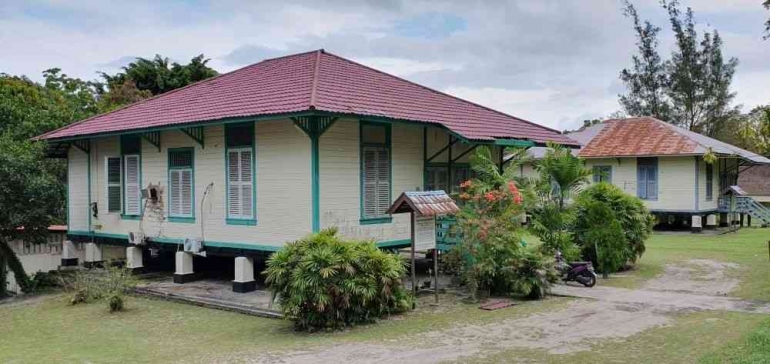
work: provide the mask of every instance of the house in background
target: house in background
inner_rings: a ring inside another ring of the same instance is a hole
[[[375,240],[380,247],[398,247],[410,244],[410,220],[405,216],[392,216],[386,213],[395,197],[406,191],[450,189],[469,175],[468,156],[479,145],[490,147],[501,166],[505,163],[502,151],[506,146],[543,146],[547,141],[578,146],[559,132],[392,76],[320,50],[264,61],[97,116],[39,136],[49,142],[49,156],[68,159],[68,240],[86,243],[86,260],[99,261],[104,245],[126,246],[128,266],[142,268],[148,248],[178,251],[186,238],[201,242],[209,257],[213,255],[236,257],[234,290],[253,287],[253,256],[280,249],[284,244],[324,228],[335,227],[347,238]],[[185,281],[193,273],[190,253],[178,252],[175,277]],[[147,244],[129,245],[129,236],[133,236]],[[70,259],[66,244],[63,259]]]
[[[738,180],[738,184],[747,194],[750,197],[756,201],[770,208],[770,166],[764,165],[762,166],[757,166],[749,169],[740,174]]]
[[[609,120],[566,135],[583,146],[576,154],[585,159],[588,167],[593,169],[592,182],[604,181],[611,183],[629,194],[639,197],[661,222],[680,222],[697,230],[701,227],[704,216],[707,227],[714,227],[718,224],[727,224],[727,207],[724,202],[720,205],[721,191],[739,183],[739,177],[749,170],[757,170],[770,166],[770,159],[731,145],[650,117]],[[739,199],[738,210],[742,220],[744,216],[752,217],[764,224],[770,223],[770,211],[757,207],[757,203],[749,196],[744,196]],[[717,163],[709,164],[704,161],[704,155],[711,152],[718,157]],[[545,148],[535,148],[534,158],[542,157]]]

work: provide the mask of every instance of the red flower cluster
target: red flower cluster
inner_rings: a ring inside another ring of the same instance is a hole
[[[513,195],[513,200],[515,204],[521,204],[522,202],[522,197],[520,192],[517,187],[513,181],[509,181],[508,184],[508,188],[509,192]]]

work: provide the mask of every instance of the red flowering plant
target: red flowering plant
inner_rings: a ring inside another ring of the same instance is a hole
[[[461,238],[461,243],[451,250],[448,259],[458,265],[455,270],[460,282],[467,284],[473,293],[481,291],[497,295],[524,295],[535,298],[542,297],[550,284],[555,278],[555,273],[548,269],[546,261],[537,254],[524,248],[522,244],[520,218],[524,212],[527,192],[520,189],[516,180],[520,164],[524,162],[519,151],[508,151],[514,155],[502,171],[494,160],[488,147],[477,147],[470,160],[471,166],[476,173],[476,178],[460,183],[460,191],[455,195],[462,203],[461,211],[456,215],[457,223],[453,228],[455,234]]]

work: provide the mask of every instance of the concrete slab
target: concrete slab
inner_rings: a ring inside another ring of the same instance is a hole
[[[143,283],[136,288],[136,293],[181,302],[207,307],[272,318],[279,318],[283,317],[276,304],[270,307],[271,292],[266,290],[258,290],[246,293],[237,293],[232,291],[232,282],[228,280],[204,279],[183,284],[175,284],[171,278],[167,278]]]

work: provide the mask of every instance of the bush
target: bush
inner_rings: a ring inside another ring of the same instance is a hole
[[[617,255],[617,260],[623,263],[619,265],[606,262],[607,268],[614,267],[611,271],[616,271],[629,262],[634,262],[643,255],[645,248],[644,242],[651,235],[654,222],[654,218],[646,208],[641,200],[625,193],[616,186],[606,183],[598,183],[587,188],[578,195],[573,206],[575,210],[575,221],[574,226],[576,243],[580,246],[584,258],[589,259],[601,269],[601,265],[596,256],[594,240],[601,236],[613,236],[616,242],[607,242],[608,246],[603,249],[600,245],[600,254],[611,256]],[[596,206],[597,201],[609,210],[608,216],[618,223],[620,234],[614,226],[610,226],[609,220],[603,222],[597,221],[594,215],[607,213],[602,208]],[[606,231],[592,232],[600,228],[605,228]]]
[[[459,197],[463,202],[461,210],[457,215],[456,227],[463,242],[451,249],[446,259],[451,263],[446,266],[456,272],[458,282],[468,285],[472,293],[489,290],[491,294],[508,296],[515,295],[523,295],[534,298],[541,298],[557,275],[546,258],[539,254],[526,251],[521,244],[519,217],[524,211],[524,195],[518,188],[512,177],[517,173],[510,165],[501,173],[492,159],[488,148],[479,147],[471,159],[471,163],[479,178],[462,183]]]
[[[295,322],[295,327],[300,330],[338,329],[360,323],[370,323],[385,315],[401,312],[410,309],[413,303],[412,295],[403,288],[402,281],[406,272],[405,263],[399,256],[381,251],[371,242],[345,241],[338,237],[336,229],[327,229],[296,242],[290,243],[282,250],[274,254],[268,261],[266,272],[266,281],[278,297],[284,315]]]
[[[532,213],[533,216],[530,231],[543,242],[539,249],[541,253],[547,256],[554,256],[557,250],[561,252],[564,258],[568,261],[574,261],[579,259],[581,254],[580,249],[574,242],[574,235],[571,230],[574,220],[574,214],[572,209],[560,209],[558,205],[550,201],[546,201],[539,206],[533,208]]]
[[[104,270],[79,270],[69,279],[62,279],[61,284],[66,290],[70,292],[70,304],[90,303],[95,302],[102,301],[106,302],[111,312],[122,311],[124,308],[124,296],[132,290],[136,285],[137,281],[129,269],[108,264]]]
[[[584,246],[585,250],[594,262],[596,262],[598,270],[603,273],[606,278],[609,273],[617,271],[624,267],[628,260],[627,245],[625,244],[623,232],[620,223],[613,215],[612,211],[605,202],[593,201],[586,208],[586,229],[584,236],[587,242],[591,242],[593,246]]]

